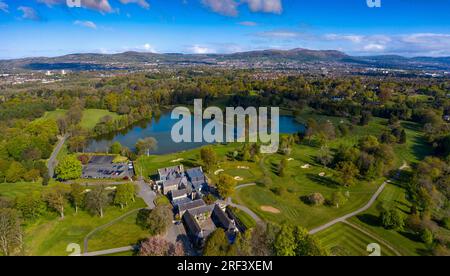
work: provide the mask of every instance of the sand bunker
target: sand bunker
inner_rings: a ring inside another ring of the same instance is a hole
[[[308,164],[304,165],[300,168],[304,169],[308,169],[312,166]]]
[[[289,158],[288,161],[294,161],[296,159],[292,158]]]
[[[239,166],[236,168],[240,169],[249,170],[250,168],[246,166]]]
[[[172,160],[171,163],[174,163],[179,162],[185,160],[182,158],[178,158],[180,159]]]
[[[244,179],[242,177],[238,176],[237,175],[234,179],[238,181],[243,181]]]
[[[322,172],[320,173],[319,174],[320,177],[325,177],[326,175],[326,173]]]
[[[214,172],[215,175],[219,175],[221,173],[225,171],[222,169],[220,169]]]
[[[281,211],[271,206],[261,206],[260,208],[262,211],[272,213],[277,214],[281,213]]]
[[[118,188],[114,186],[110,186],[112,187],[106,187],[105,190],[115,190]]]

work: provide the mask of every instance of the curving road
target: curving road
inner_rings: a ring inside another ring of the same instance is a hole
[[[57,166],[57,157],[63,146],[69,136],[70,135],[66,134],[64,136],[60,138],[49,159],[47,164],[48,168],[48,174],[50,178],[53,178],[54,176],[55,167]]]
[[[388,182],[386,180],[380,187],[365,206],[357,210],[342,217],[333,220],[326,224],[311,230],[308,233],[312,235],[322,231],[338,223],[344,222],[348,219],[357,215],[364,212],[370,208],[379,196],[383,191]]]
[[[373,205],[386,186],[391,180],[388,180],[383,183],[369,201],[365,206],[355,211],[344,216],[331,221],[330,222],[326,224],[311,230],[308,232],[312,235],[324,230],[336,224],[341,222],[345,222],[348,219],[366,211]],[[395,177],[398,178],[400,174],[400,172],[408,168],[408,165],[405,161],[402,166],[399,169]]]

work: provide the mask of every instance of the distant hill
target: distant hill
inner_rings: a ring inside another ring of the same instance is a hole
[[[115,54],[101,54],[87,53],[73,54],[57,57],[38,57],[8,60],[0,60],[0,71],[29,70],[60,70],[64,69],[77,71],[82,70],[103,70],[136,69],[152,64],[173,66],[180,65],[186,66],[193,65],[217,65],[224,62],[237,62],[244,67],[249,67],[258,62],[264,62],[276,65],[288,62],[295,64],[316,63],[320,62],[322,66],[327,63],[340,64],[351,66],[366,66],[382,68],[411,69],[445,70],[450,71],[450,57],[421,57],[409,58],[393,55],[367,56],[351,56],[339,51],[331,50],[322,51],[298,48],[290,50],[267,50],[243,52],[228,54],[188,54],[174,53],[162,54],[143,52],[127,52]]]

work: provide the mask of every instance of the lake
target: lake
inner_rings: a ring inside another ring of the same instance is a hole
[[[171,113],[164,113],[158,118],[154,118],[150,121],[140,122],[129,127],[128,129],[107,135],[104,135],[90,141],[86,150],[88,152],[107,152],[112,143],[116,142],[120,142],[120,144],[134,150],[136,142],[140,139],[148,137],[154,137],[158,142],[158,148],[150,153],[152,154],[161,155],[194,149],[208,144],[206,143],[176,143],[171,140],[171,132],[172,126],[179,120],[171,120]],[[295,121],[294,117],[286,116],[280,116],[280,133],[287,134],[292,134],[301,131],[305,131],[305,126]],[[209,121],[204,121],[204,125]]]

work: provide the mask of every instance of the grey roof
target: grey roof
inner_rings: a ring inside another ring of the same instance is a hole
[[[203,214],[212,212],[214,208],[214,205],[206,205],[204,206],[197,207],[195,208],[189,209],[189,211],[192,215],[197,216]]]
[[[193,179],[204,178],[205,176],[203,172],[201,167],[197,167],[197,168],[188,169],[186,172],[189,178]]]
[[[178,205],[178,209],[180,213],[181,212],[192,209],[197,208],[202,206],[206,206],[206,203],[201,199],[197,200],[195,200],[187,203],[181,204]]]
[[[183,221],[184,221],[186,226],[188,229],[188,233],[189,233],[198,237],[201,237],[201,234],[202,230],[195,218],[188,210],[183,216]]]
[[[187,196],[188,192],[186,189],[181,189],[183,190],[175,190],[171,191],[171,193],[172,199],[177,198],[183,196]]]
[[[178,165],[180,166],[175,166],[166,168],[158,169],[158,173],[160,177],[163,177],[168,179],[177,178],[181,176],[184,172],[184,169],[182,165]]]
[[[185,183],[187,182],[186,178],[182,177],[178,177],[173,179],[165,180],[162,185],[163,185],[163,188],[171,187],[176,186],[178,187],[179,186],[183,183]]]
[[[217,221],[222,225],[219,225],[227,230],[229,230],[235,228],[235,226],[232,222],[231,220],[225,213],[218,205],[215,205],[214,207],[213,214],[212,214]]]

